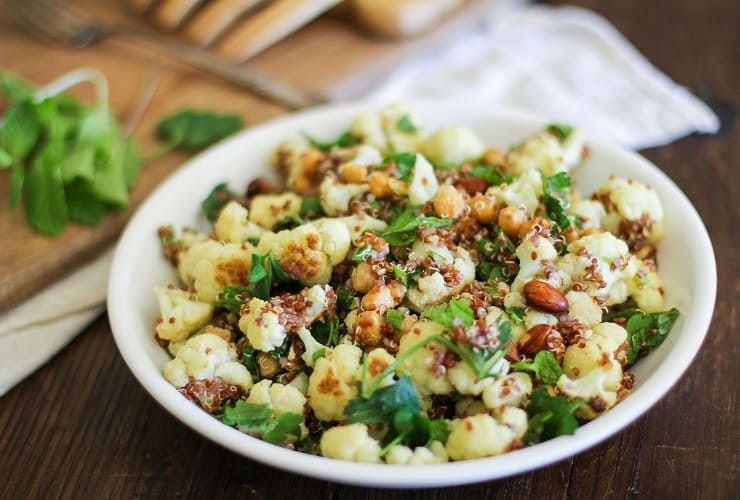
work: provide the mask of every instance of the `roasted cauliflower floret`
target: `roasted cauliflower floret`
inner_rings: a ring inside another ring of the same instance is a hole
[[[306,397],[295,387],[274,382],[268,379],[264,379],[252,386],[247,401],[249,403],[267,405],[273,410],[275,415],[278,416],[284,413],[294,413],[302,416],[306,401]]]
[[[361,366],[360,361],[362,354],[361,348],[348,344],[341,344],[332,349],[327,349],[326,355],[316,361],[314,370],[309,379],[308,395],[309,399],[309,405],[318,419],[324,421],[341,420],[345,418],[343,411],[348,402],[356,396],[358,392],[357,384],[361,378]]]
[[[664,308],[663,283],[661,278],[655,270],[654,265],[640,260],[633,256],[631,260],[634,266],[635,272],[631,279],[627,281],[628,294],[633,298],[638,307],[648,313],[661,312]]]
[[[211,319],[214,309],[210,303],[198,301],[194,295],[172,287],[155,287],[154,290],[159,302],[161,320],[157,322],[156,331],[159,338],[173,342],[183,341],[197,331]]]
[[[630,242],[639,242],[645,240],[655,243],[661,239],[664,231],[663,224],[663,208],[657,193],[650,187],[634,180],[611,177],[599,190],[595,195],[605,205],[606,215],[603,219],[603,227],[609,231],[620,236]]]
[[[298,280],[305,285],[327,283],[331,277],[332,265],[344,260],[349,249],[349,233],[344,224],[325,219],[320,222],[305,224],[289,230],[266,234],[260,241],[258,248],[258,254],[266,254],[269,250],[274,257],[280,261],[282,269],[293,279]]]
[[[492,409],[503,407],[519,407],[524,403],[533,390],[533,385],[529,375],[521,372],[517,372],[499,377],[491,384],[483,387],[482,397],[483,401],[487,408]]]
[[[381,463],[380,454],[381,448],[378,441],[369,436],[367,426],[360,423],[347,425],[337,426],[325,431],[321,438],[320,444],[321,454],[325,457],[358,462],[377,463]]]
[[[280,194],[264,194],[258,195],[251,199],[249,214],[249,221],[263,228],[270,230],[274,229],[277,223],[293,215],[299,215],[303,198],[293,193],[287,192]]]
[[[546,268],[558,258],[558,253],[553,244],[549,239],[538,235],[531,235],[520,243],[515,252],[519,262],[519,271],[511,287],[512,292],[521,292],[526,283],[544,272]],[[547,281],[556,288],[561,288],[567,280],[569,276],[558,273],[549,273],[547,277],[542,277],[543,281]]]
[[[361,197],[370,190],[367,184],[348,184],[342,183],[333,173],[327,173],[324,178],[319,187],[321,205],[325,213],[330,216],[337,216],[347,214],[349,210],[350,201]]]
[[[515,175],[522,175],[536,169],[546,176],[551,176],[559,172],[566,171],[581,161],[584,143],[583,136],[576,130],[572,131],[564,140],[551,132],[547,130],[533,135],[521,143],[508,154],[507,169],[508,173]]]
[[[349,216],[333,219],[345,225],[349,233],[351,242],[355,240],[364,233],[368,231],[374,231],[377,233],[384,231],[389,226],[384,221],[365,215],[358,215],[357,214]]]
[[[558,381],[557,386],[560,392],[573,399],[585,400],[587,404],[579,407],[575,414],[582,419],[593,419],[615,405],[618,399],[618,391],[620,390],[623,373],[619,363],[612,362],[597,366],[581,377],[572,379],[567,375],[562,375]]]
[[[539,171],[535,170],[529,170],[516,179],[511,183],[489,188],[486,194],[494,196],[501,203],[505,205],[514,207],[523,206],[529,214],[533,214],[538,205],[543,194],[542,177]]]
[[[236,361],[237,357],[235,348],[218,335],[204,333],[190,338],[178,351],[176,357],[165,364],[163,374],[166,380],[176,387],[184,387],[191,377],[197,380],[208,380],[218,377],[228,384],[239,386],[248,391],[252,385],[252,379],[246,367]]]
[[[422,205],[433,198],[437,192],[439,185],[432,166],[421,154],[416,154],[416,158],[414,166],[414,171],[411,183],[408,190],[408,196],[409,202],[413,205]]]
[[[606,215],[606,212],[602,203],[597,200],[581,199],[573,200],[569,208],[569,213],[574,216],[575,216],[583,230],[595,228],[600,228],[602,221]]]
[[[436,342],[432,342],[403,361],[396,370],[399,375],[408,375],[422,397],[432,394],[450,394],[454,388],[445,374],[435,373],[434,368],[439,355],[447,349]],[[440,334],[445,331],[443,326],[435,322],[422,320],[417,323],[412,330],[405,334],[401,339],[398,353],[399,357],[413,346],[429,337]]]
[[[377,113],[366,113],[358,115],[353,121],[351,127],[351,132],[363,142],[374,146],[382,151],[392,150],[398,152],[415,152],[418,148],[419,138],[418,131],[411,129],[408,124],[413,125],[419,123],[416,119],[414,111],[411,107],[403,104],[389,105]]]
[[[453,419],[450,423],[451,431],[446,445],[446,449],[450,459],[455,460],[462,460],[497,455],[510,450],[516,445],[517,433],[508,426],[500,423],[492,416],[481,414],[460,419]]]
[[[314,191],[319,172],[319,167],[324,158],[323,153],[310,145],[306,139],[300,138],[282,143],[275,152],[273,159],[274,168],[287,180],[287,188],[301,195],[308,195]]]
[[[482,390],[487,386],[493,383],[494,379],[490,377],[479,379],[468,365],[463,362],[459,362],[447,371],[449,381],[460,394],[479,396]]]
[[[178,273],[185,284],[194,288],[199,300],[213,303],[226,286],[238,285],[243,286],[248,283],[248,276],[251,265],[251,256],[254,252],[254,248],[248,243],[224,243],[209,239],[192,245],[180,255],[178,266]]]
[[[435,163],[446,164],[461,164],[467,161],[477,159],[481,157],[485,151],[485,145],[471,128],[464,126],[443,126],[427,137],[422,141],[420,150],[429,160]]]
[[[407,297],[412,309],[419,312],[432,305],[443,303],[451,297],[459,293],[475,279],[475,265],[466,249],[460,248],[456,249],[452,263],[447,256],[452,256],[445,247],[435,247],[440,251],[430,250],[435,260],[440,260],[439,264],[446,266],[451,272],[444,274],[438,270],[429,269],[430,274],[420,277],[416,286],[408,290]],[[416,253],[421,256],[421,251]]]
[[[385,457],[386,463],[390,464],[407,465],[422,465],[448,462],[449,458],[446,450],[444,444],[439,441],[433,441],[427,446],[416,447],[413,451],[408,446],[398,445],[391,447]]]
[[[625,329],[614,323],[600,323],[593,327],[592,334],[583,341],[569,346],[566,350],[563,360],[563,369],[566,375],[572,378],[582,377],[597,366],[608,364],[613,361],[621,364],[625,364],[627,333]]]
[[[565,296],[570,306],[569,315],[574,319],[584,324],[590,328],[601,322],[603,312],[600,306],[596,304],[591,296],[584,292],[579,292],[571,290]]]
[[[214,235],[220,241],[240,244],[248,240],[258,240],[266,231],[266,230],[247,219],[250,215],[246,209],[237,202],[231,201],[221,210],[214,226]]]

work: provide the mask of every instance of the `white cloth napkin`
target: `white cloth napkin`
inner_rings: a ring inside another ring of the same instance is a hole
[[[693,132],[714,133],[719,129],[719,120],[708,107],[655,68],[604,19],[588,11],[571,7],[552,8],[539,6],[511,9],[518,1],[501,1],[479,28],[428,58],[404,67],[367,97],[374,102],[389,102],[412,98],[435,98],[455,99],[493,106],[500,104],[528,109],[558,120],[582,126],[592,134],[608,137],[625,146],[637,149],[664,144]],[[0,396],[48,360],[103,311],[111,255],[111,251],[17,307],[0,316]]]

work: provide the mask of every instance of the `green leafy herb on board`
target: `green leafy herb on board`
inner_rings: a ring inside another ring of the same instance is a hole
[[[193,152],[198,152],[233,134],[243,128],[243,120],[241,116],[232,114],[219,114],[211,112],[189,109],[184,109],[160,121],[156,129],[157,135],[167,143],[168,148],[183,148]]]

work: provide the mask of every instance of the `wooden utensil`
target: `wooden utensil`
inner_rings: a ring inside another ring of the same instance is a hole
[[[173,30],[179,27],[188,16],[200,4],[205,0],[162,0],[154,12],[154,17],[156,24],[167,30]]]
[[[183,31],[183,35],[190,40],[200,45],[205,46],[209,45],[220,35],[226,30],[241,16],[260,5],[265,3],[270,0],[219,0],[221,1],[210,2],[203,6],[201,10],[188,22]]]

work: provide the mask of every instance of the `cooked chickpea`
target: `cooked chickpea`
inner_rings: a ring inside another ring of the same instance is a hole
[[[568,243],[569,244],[578,239],[578,230],[573,226],[569,226],[564,232],[565,239],[566,243]]]
[[[519,231],[524,222],[527,220],[526,211],[523,207],[507,206],[500,211],[498,215],[498,224],[501,228],[508,236],[513,237],[518,236]]]
[[[278,360],[274,358],[271,354],[263,352],[257,353],[256,360],[261,377],[270,377],[276,374],[280,371],[280,368]]]
[[[339,172],[342,178],[347,182],[353,184],[360,184],[364,182],[367,176],[367,168],[363,165],[358,164],[354,163],[346,163],[341,165]]]
[[[601,228],[589,228],[580,233],[580,237],[589,236],[589,235],[598,234],[604,233],[604,230]]]
[[[439,188],[434,199],[434,210],[437,216],[444,218],[450,218],[454,219],[461,216],[465,208],[465,201],[456,188],[450,185],[442,185]]]
[[[479,222],[485,224],[492,222],[496,216],[496,207],[495,200],[483,194],[478,194],[469,201],[468,204],[471,210],[471,215]]]
[[[370,345],[368,346],[378,345],[382,339],[382,328],[384,325],[384,319],[382,315],[375,311],[364,311],[359,313],[355,322],[355,327],[353,333],[353,340],[362,345]]]
[[[316,149],[309,149],[303,153],[302,158],[301,156],[302,173],[307,176],[312,176],[317,174],[321,163],[324,159],[324,154],[320,151]]]
[[[297,194],[304,195],[309,194],[313,186],[312,181],[308,178],[303,176],[296,179],[292,188]]]
[[[372,287],[375,280],[376,276],[371,267],[367,262],[360,262],[353,270],[351,276],[351,284],[354,289],[359,292],[364,293],[368,292]]]
[[[394,194],[398,196],[405,196],[409,193],[410,183],[396,178],[391,177],[388,179],[389,187],[390,191]]]
[[[506,157],[505,153],[497,149],[490,148],[485,151],[483,158],[484,162],[489,165],[505,165],[506,161]]]
[[[533,216],[523,223],[518,231],[518,235],[520,239],[524,239],[534,226],[538,225],[542,228],[547,228],[552,227],[550,223],[540,217]]]
[[[369,174],[368,181],[370,192],[377,198],[384,198],[391,194],[389,184],[389,176],[383,172],[377,171]]]

